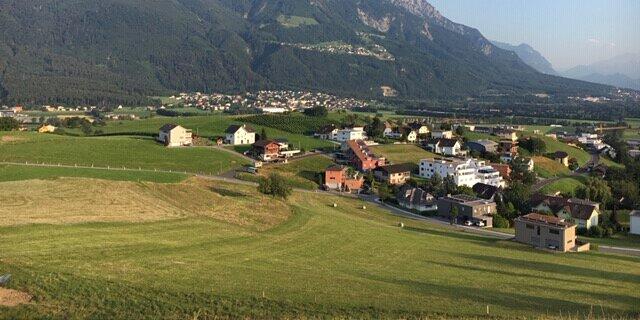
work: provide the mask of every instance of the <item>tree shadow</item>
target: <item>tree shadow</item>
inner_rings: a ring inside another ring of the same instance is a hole
[[[234,197],[238,198],[243,197],[247,197],[247,194],[231,190],[214,187],[211,187],[210,190],[215,193],[219,194],[226,197]]]

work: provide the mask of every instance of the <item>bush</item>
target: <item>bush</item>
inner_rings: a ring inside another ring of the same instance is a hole
[[[605,232],[603,228],[599,226],[592,226],[589,230],[589,234],[591,237],[598,238],[602,238],[605,234]]]
[[[279,197],[285,199],[292,194],[292,188],[286,180],[281,176],[277,174],[273,173],[267,178],[261,179],[258,187],[258,191],[264,194],[270,195],[274,197]]]
[[[580,236],[588,236],[589,234],[589,230],[587,228],[583,227],[578,227],[576,233]]]
[[[500,215],[497,214],[493,216],[493,227],[496,228],[501,228],[505,229],[510,227],[509,221],[505,218]]]

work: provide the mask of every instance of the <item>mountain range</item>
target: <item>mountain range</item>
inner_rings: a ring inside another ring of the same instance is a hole
[[[640,90],[640,53],[635,54],[625,54],[601,61],[588,65],[581,65],[562,72],[563,76],[570,78],[610,85],[618,87]]]
[[[499,48],[484,37],[478,30],[450,21],[424,0],[61,0],[5,0],[0,3],[0,101],[20,103],[145,103],[149,97],[180,91],[227,92],[263,89],[304,89],[360,97],[383,97],[385,93],[392,93],[401,99],[446,99],[491,94],[521,94],[545,92],[552,94],[605,94],[609,87],[542,74],[527,65],[513,52]]]
[[[553,67],[551,63],[539,52],[529,45],[525,43],[518,45],[512,45],[504,42],[492,41],[494,45],[502,49],[510,51],[515,52],[522,61],[536,70],[542,73],[550,75],[559,75],[557,71]]]

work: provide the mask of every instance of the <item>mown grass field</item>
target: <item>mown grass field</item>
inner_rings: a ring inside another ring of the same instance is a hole
[[[507,241],[500,241],[391,216],[384,210],[371,207],[363,211],[361,201],[312,193],[298,193],[285,202],[262,197],[251,187],[190,179],[178,185],[103,181],[97,187],[95,180],[65,179],[65,185],[52,195],[46,184],[31,187],[31,181],[0,183],[0,194],[26,189],[24,201],[13,200],[13,209],[4,213],[18,220],[0,227],[0,273],[13,273],[14,279],[10,287],[34,295],[34,300],[29,304],[11,308],[0,307],[0,318],[226,318],[303,318],[307,317],[348,318],[474,318],[485,317],[487,305],[493,318],[585,317],[590,314],[636,318],[639,313],[640,259],[591,252],[584,254],[550,254]],[[64,223],[44,224],[27,224],[34,217],[31,208],[46,207],[56,196],[66,209],[56,209],[57,220]],[[134,212],[148,207],[147,203],[154,205],[159,216],[148,220],[139,220],[144,211],[132,216],[121,212]],[[406,224],[403,230],[396,226],[401,220]]]
[[[442,157],[442,156],[429,152],[415,145],[405,144],[398,144],[396,145],[381,145],[372,147],[371,150],[377,155],[385,157],[390,162],[394,164],[411,163],[418,165],[421,159],[429,158]]]
[[[136,120],[109,121],[105,127],[97,127],[106,134],[157,134],[161,126],[168,123],[173,123],[181,125],[192,130],[194,134],[205,137],[211,138],[225,135],[225,131],[230,124],[242,124],[242,120],[235,120],[236,118],[241,119],[241,117],[234,117],[221,114],[216,115],[191,117],[155,117],[150,119]],[[264,127],[269,139],[281,138],[286,138],[297,148],[303,148],[307,150],[318,148],[330,148],[335,146],[332,143],[299,134],[295,134],[267,127],[250,124],[256,129],[259,134]]]
[[[542,156],[534,156],[533,158],[535,165],[534,170],[540,177],[545,178],[550,178],[564,176],[570,174],[570,170],[566,167],[558,162],[546,157]]]
[[[287,179],[291,185],[295,188],[311,190],[317,190],[320,186],[320,180],[324,173],[326,168],[333,164],[332,160],[326,156],[319,155],[315,156],[312,156],[298,160],[294,160],[287,164],[271,165],[263,167],[259,171],[259,176],[266,177],[273,173],[279,174]],[[255,179],[247,179],[250,181],[255,181]]]
[[[546,186],[540,190],[541,193],[546,194],[554,194],[558,192],[566,195],[570,195],[574,196],[577,189],[584,186],[583,181],[587,178],[583,177],[565,177],[567,178],[562,178]]]
[[[210,148],[167,148],[149,138],[127,137],[98,137],[80,138],[47,134],[27,133],[7,133],[2,136],[4,142],[0,143],[0,161],[4,162],[61,164],[75,166],[88,166],[138,169],[184,171],[192,173],[201,173],[214,174],[228,171],[249,163],[249,161],[232,153]]]

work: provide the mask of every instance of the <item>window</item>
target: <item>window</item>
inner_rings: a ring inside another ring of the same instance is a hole
[[[559,235],[560,231],[556,229],[551,229],[548,231],[552,234],[554,234]]]
[[[529,229],[534,229],[534,226],[530,224],[526,224],[526,228]]]

